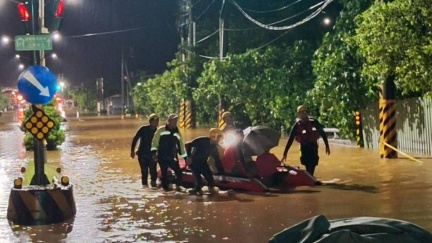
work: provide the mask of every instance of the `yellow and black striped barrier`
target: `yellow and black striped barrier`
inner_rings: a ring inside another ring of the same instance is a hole
[[[184,123],[184,127],[188,129],[193,128],[192,117],[193,112],[192,103],[190,100],[188,100],[185,102],[185,106]]]
[[[390,144],[392,147],[397,148],[397,144],[396,121],[396,101],[393,99],[380,99],[379,104],[380,138],[380,158],[397,158],[398,156],[397,152],[385,144]]]
[[[185,128],[185,121],[186,107],[186,103],[183,98],[180,103],[179,120],[179,127],[181,128]]]
[[[11,189],[7,214],[7,219],[16,224],[23,225],[41,225],[59,223],[74,217],[76,213],[76,209],[72,185],[62,186],[49,186],[45,187],[37,186],[25,186],[15,185],[14,181],[14,188]]]
[[[223,120],[222,116],[225,111],[225,107],[224,107],[222,99],[219,100],[218,109],[218,116],[217,127],[218,129],[222,129],[225,125],[225,121]]]

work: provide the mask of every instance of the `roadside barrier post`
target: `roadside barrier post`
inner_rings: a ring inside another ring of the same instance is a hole
[[[396,86],[394,82],[394,76],[389,76],[384,82],[381,89],[382,91],[380,98],[379,104],[380,138],[380,146],[379,144],[380,156],[382,158],[397,158],[398,156],[397,152],[385,144],[390,144],[392,147],[397,148],[397,143],[396,120],[396,102],[395,98],[396,94]]]
[[[194,128],[194,126],[192,116],[193,112],[193,108],[191,100],[187,100],[185,103],[184,121],[184,127],[188,129],[193,128]]]
[[[179,121],[179,127],[181,128],[185,128],[185,120],[186,108],[186,104],[183,98],[180,102]]]
[[[222,120],[222,115],[225,111],[225,107],[224,107],[222,99],[219,100],[218,109],[218,117],[217,126],[220,130],[221,129],[224,127],[225,123],[223,119]]]

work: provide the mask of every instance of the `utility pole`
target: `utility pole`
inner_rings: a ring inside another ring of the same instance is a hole
[[[382,72],[381,77],[382,83],[381,87],[379,105],[379,117],[380,139],[379,150],[381,158],[398,158],[398,152],[392,148],[397,148],[396,112],[396,94],[397,88],[395,82],[396,75],[394,70],[391,70],[387,73]],[[377,0],[375,4],[385,4],[386,0]]]
[[[188,73],[187,80],[188,85],[187,86],[187,97],[186,106],[185,123],[185,127],[188,128],[193,128],[195,127],[194,116],[194,102],[192,96],[192,78],[190,72],[186,72]],[[191,0],[188,0],[187,3],[188,21],[187,19],[188,29],[188,46],[189,50],[188,55],[188,61],[190,62],[192,58],[192,56],[191,52],[194,48],[194,29],[195,23],[193,22],[192,15],[192,5]]]
[[[222,61],[224,57],[224,22],[223,11],[225,3],[225,0],[222,0],[222,5],[219,16],[219,57],[220,61]]]
[[[122,116],[125,116],[125,97],[124,80],[124,56],[123,51],[122,49],[121,60],[121,86],[122,108]]]
[[[219,60],[222,62],[224,58],[224,37],[225,39],[224,32],[224,16],[223,12],[225,4],[225,0],[222,0],[222,5],[219,14]],[[218,118],[217,127],[221,129],[224,127],[225,123],[222,118],[222,115],[225,110],[226,109],[224,100],[222,96],[222,95],[219,96],[218,113]]]

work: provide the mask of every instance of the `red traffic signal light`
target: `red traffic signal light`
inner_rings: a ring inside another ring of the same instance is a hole
[[[28,21],[30,17],[30,15],[27,9],[23,3],[19,3],[18,5],[18,9],[20,16],[23,22],[24,21]]]
[[[44,12],[45,14],[44,25],[48,30],[50,32],[58,31],[59,28],[61,23],[62,17],[61,17],[63,10],[64,5],[64,1],[62,0],[45,0]]]
[[[60,0],[57,6],[56,10],[55,15],[57,18],[60,17],[63,11],[64,1],[62,0]]]

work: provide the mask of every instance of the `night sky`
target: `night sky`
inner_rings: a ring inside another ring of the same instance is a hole
[[[57,60],[47,59],[46,65],[57,75],[61,74],[73,86],[95,82],[97,78],[103,77],[105,90],[120,90],[121,57],[123,52],[130,71],[134,72],[141,70],[149,74],[161,73],[165,70],[167,62],[173,59],[180,40],[176,25],[177,0],[66,0],[61,29],[62,39],[58,42],[53,43],[53,50],[58,56]],[[13,42],[6,46],[0,46],[0,87],[15,86],[20,72],[17,67],[19,62],[14,57],[16,53]],[[12,37],[23,34],[17,8],[17,2],[10,0],[0,0],[0,36],[6,35]],[[20,52],[20,56],[29,56],[30,52]],[[22,58],[22,63],[30,64],[28,59]],[[48,56],[52,52],[46,52]]]

